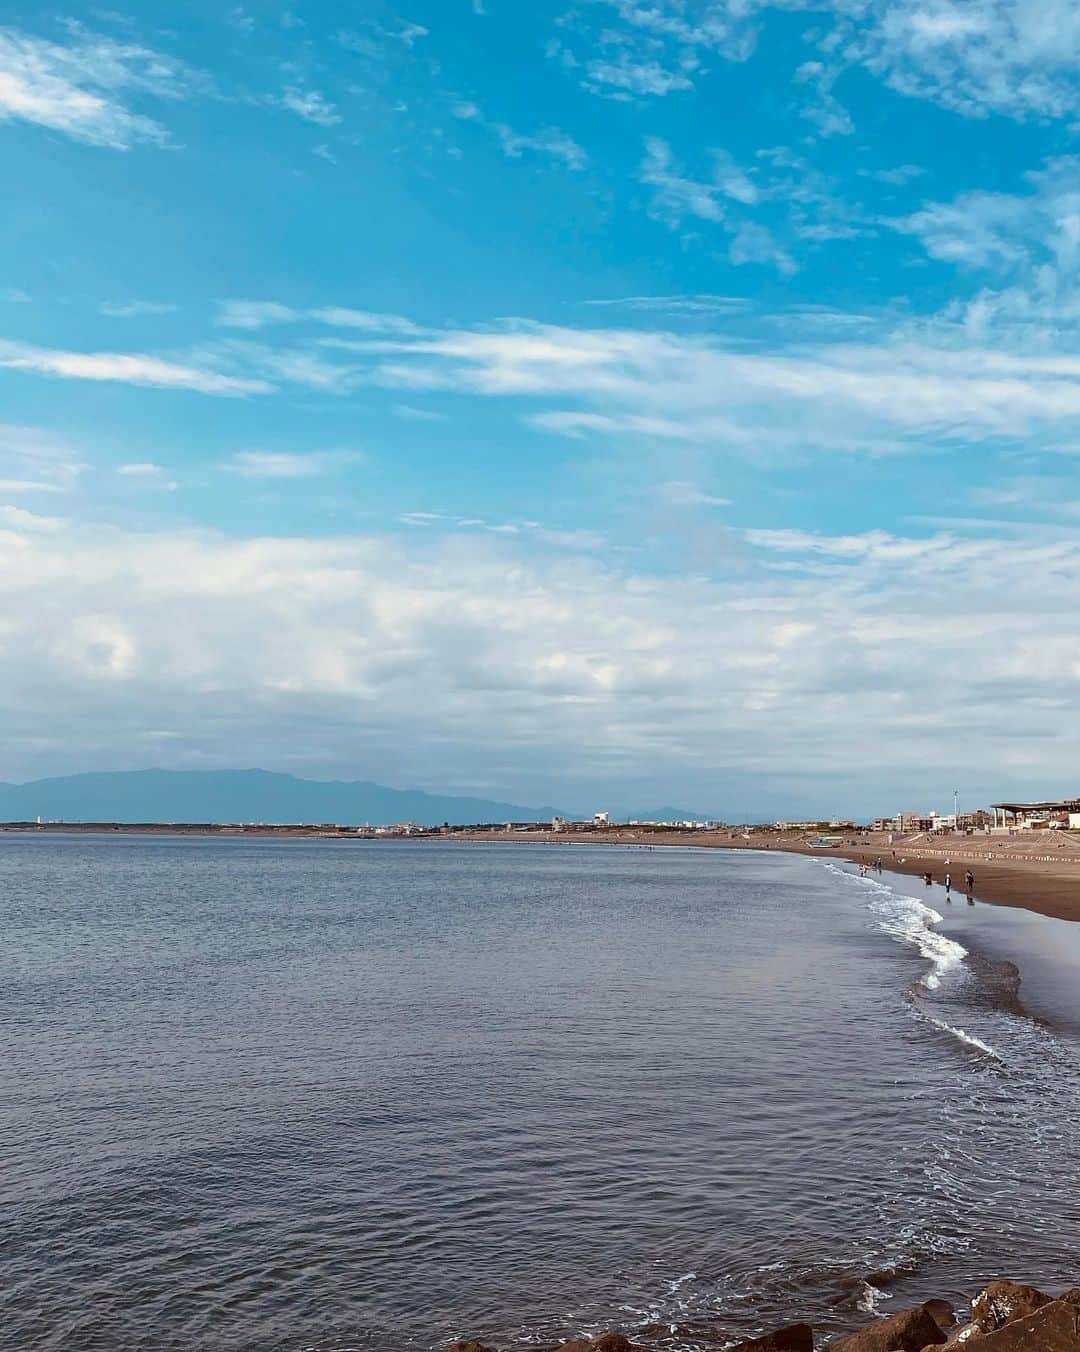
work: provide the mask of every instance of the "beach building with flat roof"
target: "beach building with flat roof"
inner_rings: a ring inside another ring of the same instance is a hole
[[[1080,797],[1068,800],[1053,800],[1033,802],[1004,802],[990,805],[993,816],[993,828],[997,830],[1038,830],[1080,828]]]

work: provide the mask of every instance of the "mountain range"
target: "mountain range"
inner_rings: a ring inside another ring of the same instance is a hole
[[[382,824],[409,822],[427,825],[546,820],[559,811],[548,806],[528,807],[495,800],[394,789],[368,781],[317,781],[261,770],[174,771],[153,769],[136,771],[96,772],[42,779],[20,784],[0,783],[0,821],[62,820],[73,822],[103,821],[126,823],[180,822],[213,823],[228,822]]]
[[[141,823],[227,823],[387,825],[406,821],[426,825],[546,821],[557,815],[579,819],[592,813],[464,796],[395,789],[369,781],[318,781],[259,769],[199,771],[152,770],[95,772],[16,783],[0,783],[0,821],[45,821]],[[703,820],[708,814],[670,807],[612,813],[612,820]]]

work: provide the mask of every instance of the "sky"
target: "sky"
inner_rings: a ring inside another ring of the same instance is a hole
[[[1007,796],[1078,794],[1080,501],[1080,9],[1070,0],[420,0],[313,3],[39,5],[14,0],[0,35],[0,780],[107,769],[246,767],[618,811],[668,802],[733,817],[949,809]]]

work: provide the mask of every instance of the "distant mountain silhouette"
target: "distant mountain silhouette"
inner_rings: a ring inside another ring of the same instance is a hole
[[[689,821],[698,822],[712,820],[716,817],[714,813],[704,813],[683,808],[666,806],[627,813],[621,820],[630,820],[660,822],[674,822]]]
[[[527,807],[486,799],[393,789],[367,781],[316,781],[256,769],[250,770],[188,771],[153,770],[87,773],[16,784],[0,784],[0,821],[50,820],[160,823],[175,822],[220,823],[226,822],[384,824],[407,822],[428,825],[547,820],[558,810],[548,807]]]

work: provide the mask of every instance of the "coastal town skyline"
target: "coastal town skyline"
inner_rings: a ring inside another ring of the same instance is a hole
[[[689,0],[522,7],[497,0],[401,4],[185,6],[182,25],[138,4],[54,10],[30,0],[0,27],[0,138],[11,192],[0,228],[0,556],[3,782],[92,770],[255,766],[317,778],[355,778],[522,802],[716,804],[792,816],[901,803],[947,810],[955,780],[969,802],[1070,792],[1080,736],[1071,720],[1080,660],[1072,619],[1080,574],[1076,314],[1078,20],[1065,4]]]

